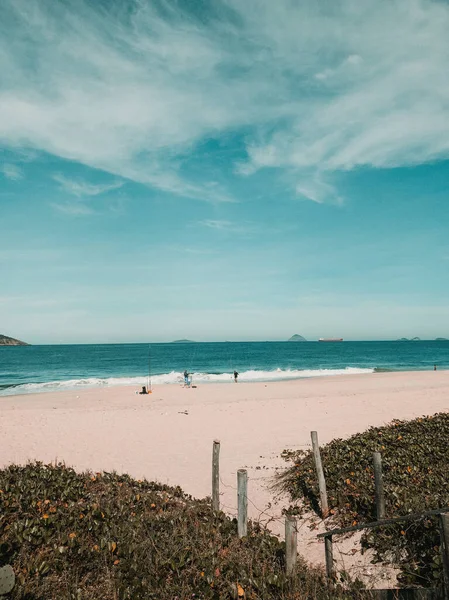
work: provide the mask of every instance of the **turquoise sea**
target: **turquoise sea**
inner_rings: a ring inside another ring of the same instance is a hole
[[[40,345],[9,347],[0,346],[0,395],[6,395],[101,386],[126,385],[145,385],[150,374],[153,385],[164,383],[181,383],[184,369],[192,373],[194,383],[232,382],[232,372],[237,369],[240,381],[269,381],[376,371],[421,370],[449,368],[449,341],[345,342],[340,343],[312,342],[246,342],[68,345]]]

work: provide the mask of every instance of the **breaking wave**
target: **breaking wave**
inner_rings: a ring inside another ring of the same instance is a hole
[[[0,390],[0,396],[72,390],[80,390],[88,388],[123,386],[141,386],[146,385],[148,381],[147,377],[121,377],[99,378],[92,377],[90,378],[20,384],[6,387]],[[356,374],[373,373],[376,369],[368,368],[347,367],[343,369],[332,369],[286,370],[278,369],[270,371],[250,370],[239,373],[239,382],[262,382],[281,381],[317,377]],[[193,385],[197,384],[218,383],[233,383],[233,373],[224,373],[195,373],[191,375]],[[151,385],[172,384],[183,384],[184,380],[182,373],[173,371],[169,373],[151,376]]]

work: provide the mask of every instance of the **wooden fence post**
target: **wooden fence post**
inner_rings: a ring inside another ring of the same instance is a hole
[[[238,502],[238,534],[239,538],[245,537],[247,534],[247,471],[244,469],[239,469],[237,473],[237,480]]]
[[[214,440],[213,444],[212,463],[212,507],[214,511],[219,511],[219,463],[220,445],[220,441]]]
[[[332,534],[324,537],[325,545],[325,551],[326,573],[329,582],[332,582],[334,577],[333,553],[333,545]]]
[[[375,494],[376,510],[377,520],[385,519],[385,500],[383,483],[382,468],[382,462],[381,455],[378,451],[373,454],[374,471],[375,483]]]
[[[449,597],[449,514],[439,514],[440,527],[440,531],[441,549],[443,569],[443,580],[444,598],[447,600]]]
[[[315,466],[317,474],[320,495],[321,507],[322,518],[325,519],[328,515],[329,512],[327,495],[326,486],[323,468],[321,458],[318,441],[318,435],[316,431],[312,431],[311,436],[313,451]]]
[[[285,520],[285,533],[286,555],[286,573],[288,577],[293,574],[295,570],[296,566],[297,554],[297,526],[296,519],[292,516],[288,515]]]

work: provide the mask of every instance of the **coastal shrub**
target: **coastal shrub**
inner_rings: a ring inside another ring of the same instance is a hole
[[[194,500],[180,489],[133,479],[113,473],[78,473],[62,465],[53,466],[34,463],[23,467],[13,466],[0,471],[0,565],[11,564],[15,570],[17,583],[10,597],[16,600],[58,599],[77,600],[141,600],[229,599],[234,598],[258,599],[355,598],[338,588],[329,596],[321,570],[308,567],[299,560],[296,575],[290,580],[285,577],[284,544],[266,530],[250,522],[247,537],[241,540],[237,536],[236,522],[221,512],[213,513],[208,500]]]
[[[373,427],[348,439],[336,439],[321,448],[321,452],[331,513],[327,528],[349,526],[376,520],[373,454],[380,451],[382,459],[387,518],[436,509],[449,506],[449,415],[444,412],[431,416],[423,417],[408,421],[395,420],[385,427]],[[392,562],[401,569],[400,582],[405,585],[415,585],[433,587],[441,580],[440,540],[437,517],[428,517],[413,522],[409,521],[397,525],[367,530],[362,539],[362,545],[375,549],[377,561]],[[311,451],[284,452],[284,457],[294,464],[278,476],[277,486],[290,494],[292,500],[297,503],[288,509],[295,514],[317,509],[319,502],[319,490]]]

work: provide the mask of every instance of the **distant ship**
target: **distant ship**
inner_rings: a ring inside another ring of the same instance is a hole
[[[342,342],[343,340],[343,338],[319,338],[318,342]]]

